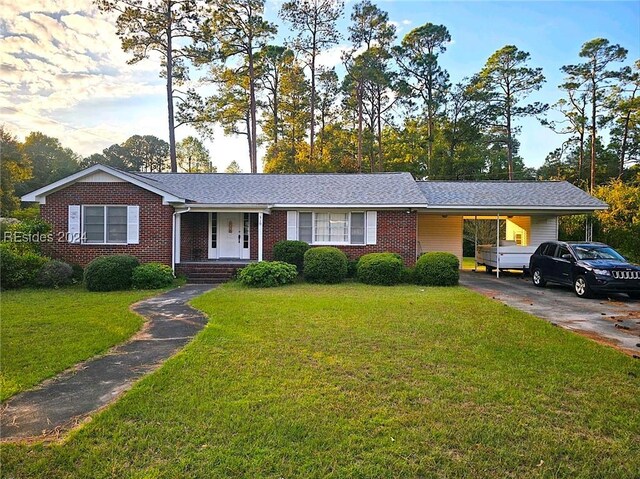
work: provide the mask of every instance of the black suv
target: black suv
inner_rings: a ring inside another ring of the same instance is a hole
[[[552,282],[572,286],[576,295],[580,297],[589,297],[594,293],[603,292],[627,293],[632,299],[640,299],[640,266],[629,262],[612,248],[606,244],[594,242],[573,242],[552,241],[541,244],[531,257],[529,270],[532,277],[533,284],[538,287],[544,287],[547,282]]]

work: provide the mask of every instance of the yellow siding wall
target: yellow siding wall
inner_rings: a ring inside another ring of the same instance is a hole
[[[418,231],[419,253],[423,253],[435,251],[449,252],[457,256],[462,265],[463,245],[463,216],[447,216],[446,218],[439,215],[434,215],[420,214],[418,217]]]
[[[529,245],[530,240],[531,218],[528,216],[515,216],[506,219],[506,239],[515,241],[517,233],[522,236],[521,246],[525,246]]]

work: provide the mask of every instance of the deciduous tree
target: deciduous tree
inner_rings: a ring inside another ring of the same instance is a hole
[[[15,191],[18,196],[22,195],[77,172],[80,168],[78,155],[68,148],[63,147],[57,138],[50,137],[40,132],[31,132],[25,139],[20,148],[21,153],[32,166],[31,178],[16,185]]]
[[[188,136],[178,143],[177,148],[177,152],[178,166],[182,171],[190,173],[211,173],[217,171],[216,167],[212,165],[209,151],[198,138],[192,136]]]
[[[15,193],[17,183],[25,181],[31,177],[31,165],[27,157],[22,153],[19,141],[6,129],[4,125],[0,125],[0,215],[4,217],[11,216],[11,214],[19,208],[20,204],[20,199]]]

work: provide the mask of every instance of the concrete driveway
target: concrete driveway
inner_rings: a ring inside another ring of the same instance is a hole
[[[579,333],[602,343],[608,344],[636,357],[640,357],[640,301],[631,299],[625,295],[596,296],[592,299],[579,299],[570,288],[548,284],[545,288],[537,288],[532,285],[530,277],[518,273],[502,272],[499,280],[494,275],[483,272],[461,271],[460,284],[504,303],[510,306],[537,316],[559,326]]]

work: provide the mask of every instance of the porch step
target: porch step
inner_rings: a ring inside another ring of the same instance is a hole
[[[219,284],[228,281],[234,277],[238,270],[246,266],[246,264],[239,263],[229,264],[211,262],[213,263],[181,263],[176,265],[176,274],[186,276],[188,283],[207,284]]]

